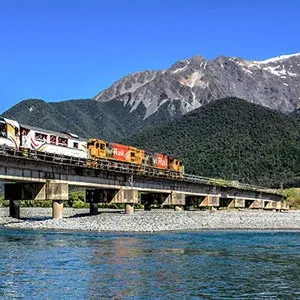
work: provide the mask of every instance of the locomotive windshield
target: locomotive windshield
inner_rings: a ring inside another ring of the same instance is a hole
[[[6,128],[6,124],[4,123],[0,123],[0,137],[5,137],[6,139],[7,135]]]

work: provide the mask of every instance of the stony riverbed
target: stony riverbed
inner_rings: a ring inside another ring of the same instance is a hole
[[[148,232],[171,231],[203,230],[206,229],[252,229],[256,230],[271,229],[296,229],[300,230],[300,211],[277,212],[273,211],[251,210],[240,210],[200,211],[188,211],[156,210],[147,211],[137,210],[131,215],[126,215],[124,211],[112,210],[99,210],[99,214],[95,216],[89,216],[89,209],[80,209],[64,208],[64,219],[51,219],[52,210],[49,208],[21,208],[21,219],[16,219],[9,217],[9,212],[8,208],[0,208],[0,226],[4,226],[10,228],[37,229],[66,230],[97,231],[128,232]]]

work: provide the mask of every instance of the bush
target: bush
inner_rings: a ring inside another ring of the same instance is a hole
[[[81,203],[85,203],[85,191],[83,190],[80,190],[73,192],[69,194],[69,200],[65,201],[64,203],[65,207],[82,208],[80,207],[84,205]]]
[[[75,208],[89,208],[89,204],[85,202],[84,202],[81,200],[76,200],[72,203],[72,207]]]
[[[9,201],[8,200],[4,200],[3,197],[0,197],[0,207],[9,207]]]
[[[300,207],[300,189],[298,188],[291,188],[283,191],[286,196],[287,196],[287,200],[291,209],[299,209]]]
[[[52,201],[50,200],[21,200],[20,202],[20,206],[23,207],[48,207],[46,208],[52,207]]]

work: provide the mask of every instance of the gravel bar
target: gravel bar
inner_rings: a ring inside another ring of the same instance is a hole
[[[149,211],[137,210],[131,215],[126,215],[123,210],[118,210],[100,209],[98,215],[90,217],[88,209],[80,209],[64,208],[63,215],[64,219],[51,219],[52,208],[20,208],[21,219],[16,219],[9,217],[9,208],[0,208],[0,226],[8,228],[35,229],[63,230],[113,232],[149,232],[172,231],[189,231],[229,229],[250,230],[300,230],[300,211],[292,211],[281,212],[257,210],[244,210],[192,211],[154,210]]]

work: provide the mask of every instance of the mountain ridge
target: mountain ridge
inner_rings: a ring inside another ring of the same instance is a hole
[[[121,104],[119,101],[114,100],[104,103],[97,102],[92,99],[76,100],[68,100],[60,102],[46,102],[40,99],[28,99],[20,102],[2,114],[3,117],[15,120],[21,123],[50,130],[71,132],[85,138],[96,137],[111,141],[116,141],[129,135],[140,131],[158,124],[164,123],[172,119],[169,114],[166,114],[164,109],[144,121],[142,116],[146,110],[140,105],[137,109],[130,113],[131,106]]]
[[[176,62],[169,68],[165,70],[136,72],[128,75],[113,83],[109,88],[102,91],[93,98],[97,101],[104,102],[115,100],[131,106],[131,112],[135,110],[138,105],[142,104],[145,108],[144,120],[157,112],[161,105],[167,103],[169,113],[172,117],[175,112],[172,105],[174,101],[180,101],[180,106],[176,113],[184,114],[212,101],[226,97],[237,97],[258,104],[285,112],[291,112],[299,106],[300,100],[300,52],[289,55],[284,55],[260,61],[248,60],[241,58],[220,56],[215,59],[207,60],[201,56],[196,56]]]

